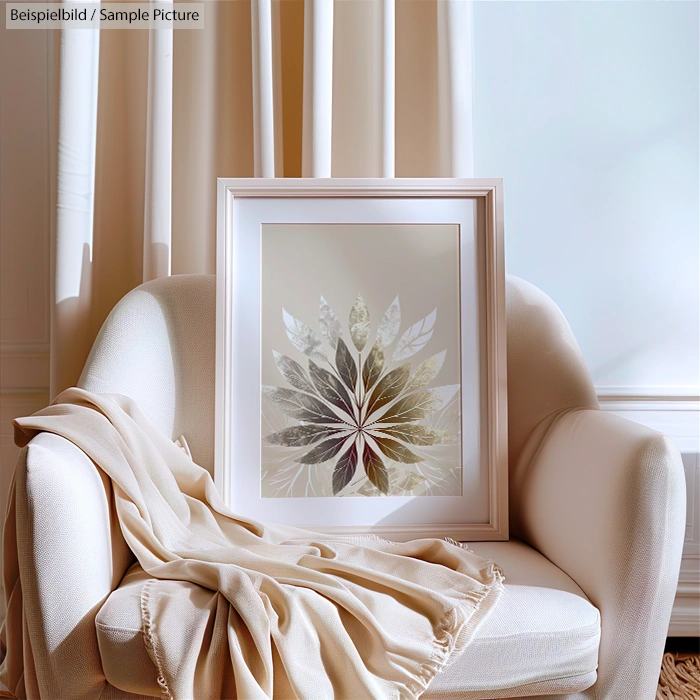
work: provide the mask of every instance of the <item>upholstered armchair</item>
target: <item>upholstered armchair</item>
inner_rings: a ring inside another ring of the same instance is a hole
[[[455,700],[549,696],[582,700],[653,700],[679,571],[684,528],[685,488],[679,452],[666,437],[647,428],[600,411],[592,383],[571,330],[556,305],[537,288],[512,277],[507,282],[510,515],[511,541],[473,544],[472,549],[499,562],[507,579],[503,596],[462,656],[436,678],[424,697],[428,700]],[[122,539],[111,503],[111,484],[80,450],[62,438],[45,433],[35,437],[21,455],[16,476],[17,530],[4,533],[17,540],[24,613],[24,690],[28,697],[57,699],[159,697],[157,674],[143,643],[139,599],[146,577]],[[115,307],[100,332],[79,383],[89,391],[127,394],[139,402],[159,427],[174,440],[184,434],[195,462],[213,469],[215,284],[212,276],[176,276],[147,283],[132,291]]]

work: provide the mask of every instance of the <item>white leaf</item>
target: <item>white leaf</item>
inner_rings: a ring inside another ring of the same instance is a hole
[[[361,352],[367,341],[370,330],[370,318],[369,311],[361,295],[359,293],[350,312],[349,323],[350,336],[357,350]]]
[[[382,347],[386,349],[395,339],[399,331],[401,318],[399,297],[397,296],[386,311],[379,324],[377,332],[377,338],[382,342]]]
[[[340,322],[332,309],[323,296],[320,299],[319,316],[319,325],[322,334],[326,339],[332,348],[336,348],[338,338],[343,336]]]
[[[406,330],[398,342],[392,357],[392,362],[400,362],[412,356],[421,350],[425,346],[432,336],[433,328],[435,323],[437,310],[435,308],[429,315]]]
[[[459,390],[461,385],[455,384],[453,385],[447,385],[434,388],[429,390],[435,403],[433,411],[440,411],[448,404]]]
[[[309,357],[318,361],[327,361],[322,342],[316,333],[307,325],[292,316],[283,308],[282,311],[283,319],[288,337],[291,342],[296,348]]]

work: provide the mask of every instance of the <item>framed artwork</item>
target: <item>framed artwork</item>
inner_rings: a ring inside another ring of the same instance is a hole
[[[239,514],[261,520],[344,534],[371,532],[388,539],[445,536],[458,540],[508,539],[507,476],[505,302],[502,184],[500,180],[430,179],[220,179],[218,191],[216,445],[215,480],[228,506]]]

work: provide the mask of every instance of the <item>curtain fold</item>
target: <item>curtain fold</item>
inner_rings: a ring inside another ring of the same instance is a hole
[[[98,31],[65,30],[61,39],[57,164],[58,176],[51,347],[51,396],[76,383],[99,326],[117,301],[141,282],[169,274],[215,272],[216,184],[217,177],[390,177],[471,176],[473,172],[473,78],[471,1],[455,0],[241,0],[205,3],[206,22],[203,30]]]
[[[148,103],[147,112],[144,234],[143,271],[143,281],[171,275],[171,245],[172,177],[173,45],[173,28],[168,28],[149,29]]]

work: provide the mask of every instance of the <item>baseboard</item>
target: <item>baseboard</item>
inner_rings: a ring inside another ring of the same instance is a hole
[[[700,582],[686,583],[681,582],[679,584],[672,612],[668,636],[673,637],[700,637]]]

